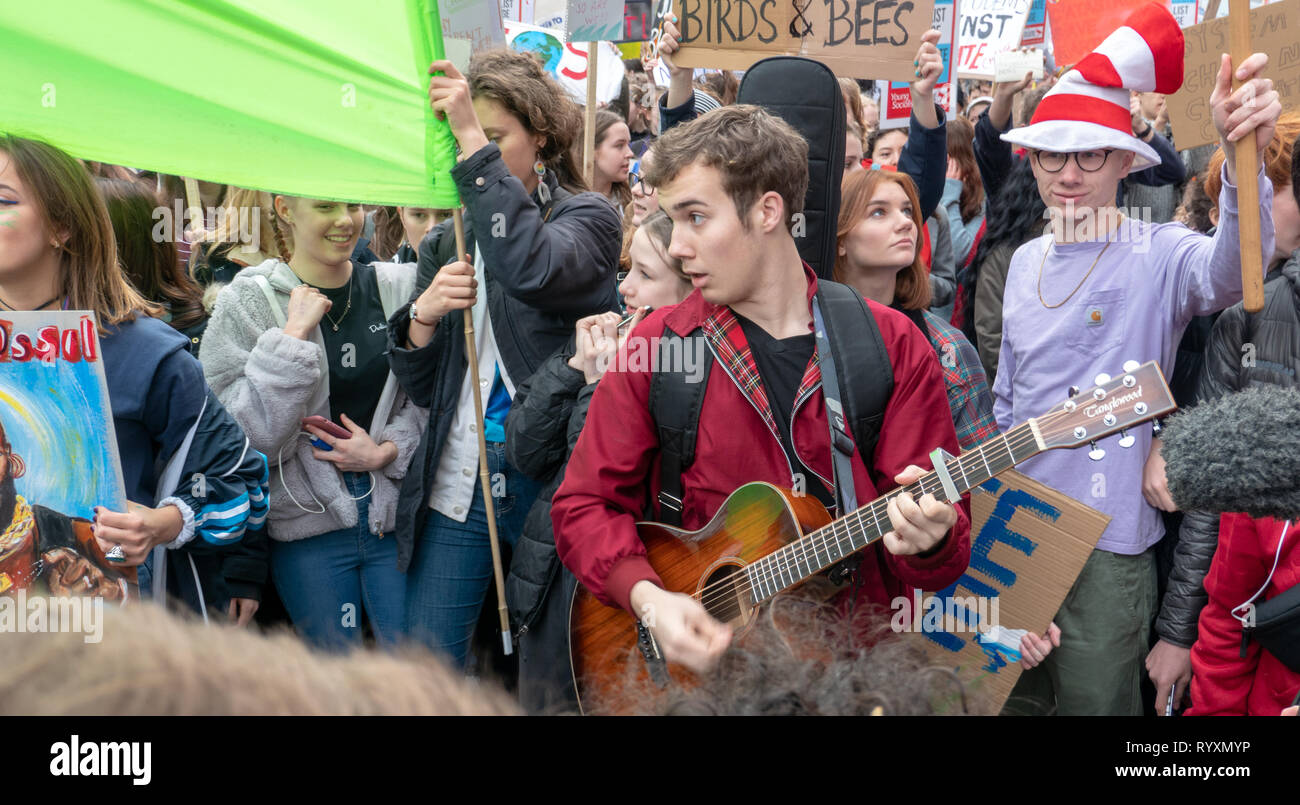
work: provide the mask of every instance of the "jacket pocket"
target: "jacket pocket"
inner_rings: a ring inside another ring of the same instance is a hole
[[[1120,288],[1095,291],[1085,296],[1080,307],[1076,309],[1077,320],[1070,323],[1066,337],[1066,345],[1090,358],[1096,358],[1119,347],[1123,342],[1125,315],[1125,290]]]

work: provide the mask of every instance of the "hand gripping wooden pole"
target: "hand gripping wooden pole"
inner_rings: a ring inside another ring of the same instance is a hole
[[[504,652],[507,656],[513,652],[508,611],[506,601],[500,547],[495,516],[495,507],[486,451],[484,411],[473,320],[472,308],[464,311],[465,348],[473,395],[479,458],[480,482],[486,513]],[[456,208],[453,212],[453,222],[458,256],[463,257],[467,252],[462,208]],[[481,288],[478,293],[486,293],[486,288]]]
[[[1259,169],[1256,134],[1252,133],[1234,143],[1238,215],[1239,243],[1244,305],[1245,310],[1252,313],[1260,311],[1264,304],[1261,230],[1257,176]],[[1233,72],[1232,85],[1234,91],[1244,83],[1236,79],[1236,70],[1251,53],[1250,30],[1250,0],[1230,0],[1229,11],[1230,45],[1230,61]]]

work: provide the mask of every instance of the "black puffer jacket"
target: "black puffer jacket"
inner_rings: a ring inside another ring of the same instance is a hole
[[[545,174],[552,201],[543,204],[535,190],[530,198],[520,181],[509,173],[495,144],[489,144],[450,171],[467,211],[466,247],[483,251],[487,281],[487,302],[500,359],[511,379],[529,378],[556,349],[572,337],[577,319],[616,308],[616,274],[622,239],[620,215],[607,198],[591,192],[570,194],[556,183],[553,171]],[[397,511],[398,570],[406,572],[430,510],[427,502],[467,370],[462,311],[452,311],[440,320],[428,345],[408,350],[409,305],[400,308],[389,321],[390,368],[414,404],[429,409],[429,423],[404,480]],[[440,268],[456,258],[454,236],[450,220],[436,227],[419,245],[416,297],[427,287]],[[485,235],[475,240],[475,230]]]
[[[535,374],[518,387],[506,423],[506,455],[511,464],[528,476],[545,484],[529,511],[514,551],[506,584],[506,595],[515,631],[531,628],[561,567],[556,551],[551,514],[551,499],[563,479],[565,466],[581,432],[596,383],[587,384],[584,375],[567,364],[576,348],[572,340],[548,359]]]
[[[1257,314],[1247,314],[1241,302],[1225,310],[1216,322],[1205,355],[1205,364],[1197,386],[1197,402],[1209,401],[1254,386],[1295,386],[1300,368],[1300,252],[1294,253],[1279,271],[1272,273],[1265,286],[1265,307]],[[1217,547],[1219,515],[1203,512],[1185,512],[1166,592],[1155,627],[1159,638],[1187,649],[1196,641],[1198,617],[1207,600],[1203,583]]]

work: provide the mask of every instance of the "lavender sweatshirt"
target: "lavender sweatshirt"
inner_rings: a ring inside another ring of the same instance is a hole
[[[1039,267],[1048,249],[1042,272],[1042,296],[1050,305],[1062,301],[1079,284],[1104,246],[1104,240],[1054,245],[1050,232],[1021,246],[1012,258],[1005,286],[1003,336],[994,390],[996,424],[1002,432],[1064,401],[1070,386],[1091,387],[1097,374],[1120,375],[1124,362],[1156,360],[1168,378],[1172,372],[1177,346],[1191,317],[1216,312],[1242,300],[1236,187],[1228,183],[1225,169],[1219,201],[1220,222],[1212,239],[1176,223],[1150,224],[1126,217],[1092,274],[1068,302],[1056,309],[1047,309],[1038,297]],[[1132,448],[1120,448],[1114,435],[1098,443],[1107,453],[1101,461],[1090,461],[1086,449],[1052,450],[1020,466],[1020,471],[1112,517],[1096,548],[1127,555],[1139,554],[1162,538],[1163,526],[1157,510],[1146,503],[1141,491],[1142,471],[1152,443],[1151,428],[1142,424],[1131,431],[1138,439]],[[1275,246],[1271,214],[1272,186],[1261,170],[1259,178],[1262,259],[1266,266]]]

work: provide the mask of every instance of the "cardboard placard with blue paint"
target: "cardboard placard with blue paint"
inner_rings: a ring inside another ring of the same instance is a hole
[[[58,595],[92,595],[119,602],[133,594],[134,570],[119,568],[107,559],[91,531],[95,506],[125,512],[127,503],[108,392],[93,313],[82,311],[21,312],[5,311],[0,314],[0,594],[16,594],[31,589]]]
[[[1025,631],[1044,634],[1111,518],[1011,469],[971,492],[971,562],[959,581],[942,590],[924,593],[915,590],[912,599],[893,602],[893,629],[922,633],[934,663],[955,668],[964,683],[996,712],[1005,702],[1021,673],[1019,639]]]

